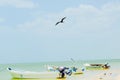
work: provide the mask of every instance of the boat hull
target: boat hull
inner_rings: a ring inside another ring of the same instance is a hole
[[[104,68],[100,66],[86,66],[86,70],[103,70]]]
[[[59,78],[59,73],[57,72],[38,72],[24,71],[19,71],[13,70],[9,70],[10,73],[13,78],[42,78],[40,79],[49,78]]]
[[[110,66],[104,66],[104,64],[87,64],[86,66],[85,64],[86,70],[105,70],[110,68]]]

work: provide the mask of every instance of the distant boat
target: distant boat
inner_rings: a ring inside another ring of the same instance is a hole
[[[49,79],[50,79],[53,78],[51,79],[62,78],[59,76],[59,72],[38,72],[28,71],[24,71],[14,70],[10,68],[7,68],[7,69],[10,73],[13,78],[32,78],[30,79],[35,78],[46,79],[44,78]]]
[[[109,63],[105,64],[84,64],[84,65],[86,68],[86,70],[102,70],[109,69],[111,67],[107,64]]]

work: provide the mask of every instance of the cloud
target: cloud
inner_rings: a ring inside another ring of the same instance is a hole
[[[34,3],[30,0],[0,0],[0,6],[12,6],[18,8],[34,8],[38,5]]]
[[[118,23],[118,18],[120,18],[120,5],[115,3],[115,4],[108,3],[110,4],[106,4],[102,6],[100,7],[102,8],[98,8],[94,6],[90,5],[80,5],[79,7],[75,8],[69,8],[65,10],[65,12],[66,14],[71,16],[74,17],[75,24],[78,24],[76,25],[81,26],[82,30],[83,28],[86,29],[91,29],[89,28],[94,29],[92,28],[98,29],[112,26],[114,26],[110,24],[114,24]]]
[[[42,34],[43,34],[46,35],[44,34],[48,35],[51,31],[54,27],[55,29],[55,27],[54,23],[55,25],[54,21],[52,21],[49,19],[45,17],[37,17],[36,19],[26,22],[22,24],[18,24],[17,27],[17,29],[24,32],[31,31],[35,33]]]
[[[62,34],[66,33],[64,34],[80,34],[84,32],[84,33],[87,32],[93,33],[96,32],[103,32],[109,30],[113,28],[114,28],[118,29],[116,27],[120,25],[119,23],[120,17],[120,7],[119,3],[107,3],[109,4],[105,4],[98,8],[98,7],[91,5],[85,5],[81,4],[81,5],[75,8],[68,8],[63,11],[64,12],[58,13],[54,13],[49,15],[47,14],[44,16],[40,16],[35,19],[36,20],[25,22],[27,23],[21,24],[19,25],[19,29],[21,28],[25,30],[29,30],[30,29],[39,31],[39,33],[48,33],[49,35],[49,31],[52,31],[50,30],[55,29],[54,27],[55,22],[61,18],[61,16],[64,17],[62,16],[67,16],[67,17],[64,24],[62,24],[58,25],[55,32],[53,32],[53,34],[58,33],[58,35],[61,31]],[[60,31],[62,29],[61,28],[64,30]],[[59,15],[59,19],[58,17]],[[59,28],[60,30],[58,30]],[[49,16],[51,17],[48,17]]]

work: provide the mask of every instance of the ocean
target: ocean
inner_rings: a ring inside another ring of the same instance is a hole
[[[82,68],[84,68],[84,64],[87,63],[100,63],[102,64],[109,63],[110,67],[111,65],[110,69],[112,70],[116,70],[120,71],[120,59],[112,59],[110,60],[88,60],[84,61],[86,60],[74,61],[69,61],[53,62],[48,62],[32,63],[22,63],[6,64],[0,64],[0,80],[58,80],[56,79],[13,79],[9,72],[7,70],[8,66],[9,67],[13,69],[21,70],[30,71],[38,71],[36,72],[46,71],[47,69],[46,70],[46,65],[55,66],[65,66],[70,67],[74,66]],[[81,80],[84,80],[83,77],[83,75],[87,75],[85,74],[89,75],[90,78],[92,75],[92,74],[95,75],[95,73],[99,73],[102,71],[86,71],[82,74],[77,76],[77,77],[66,79],[58,79],[61,80],[78,80],[80,79],[79,77],[81,76]],[[86,80],[88,79],[84,79]],[[90,80],[89,78],[88,80]]]

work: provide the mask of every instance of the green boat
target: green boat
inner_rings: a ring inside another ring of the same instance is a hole
[[[88,70],[102,70],[109,69],[111,67],[107,64],[109,63],[105,64],[86,64],[84,65],[87,71]]]

